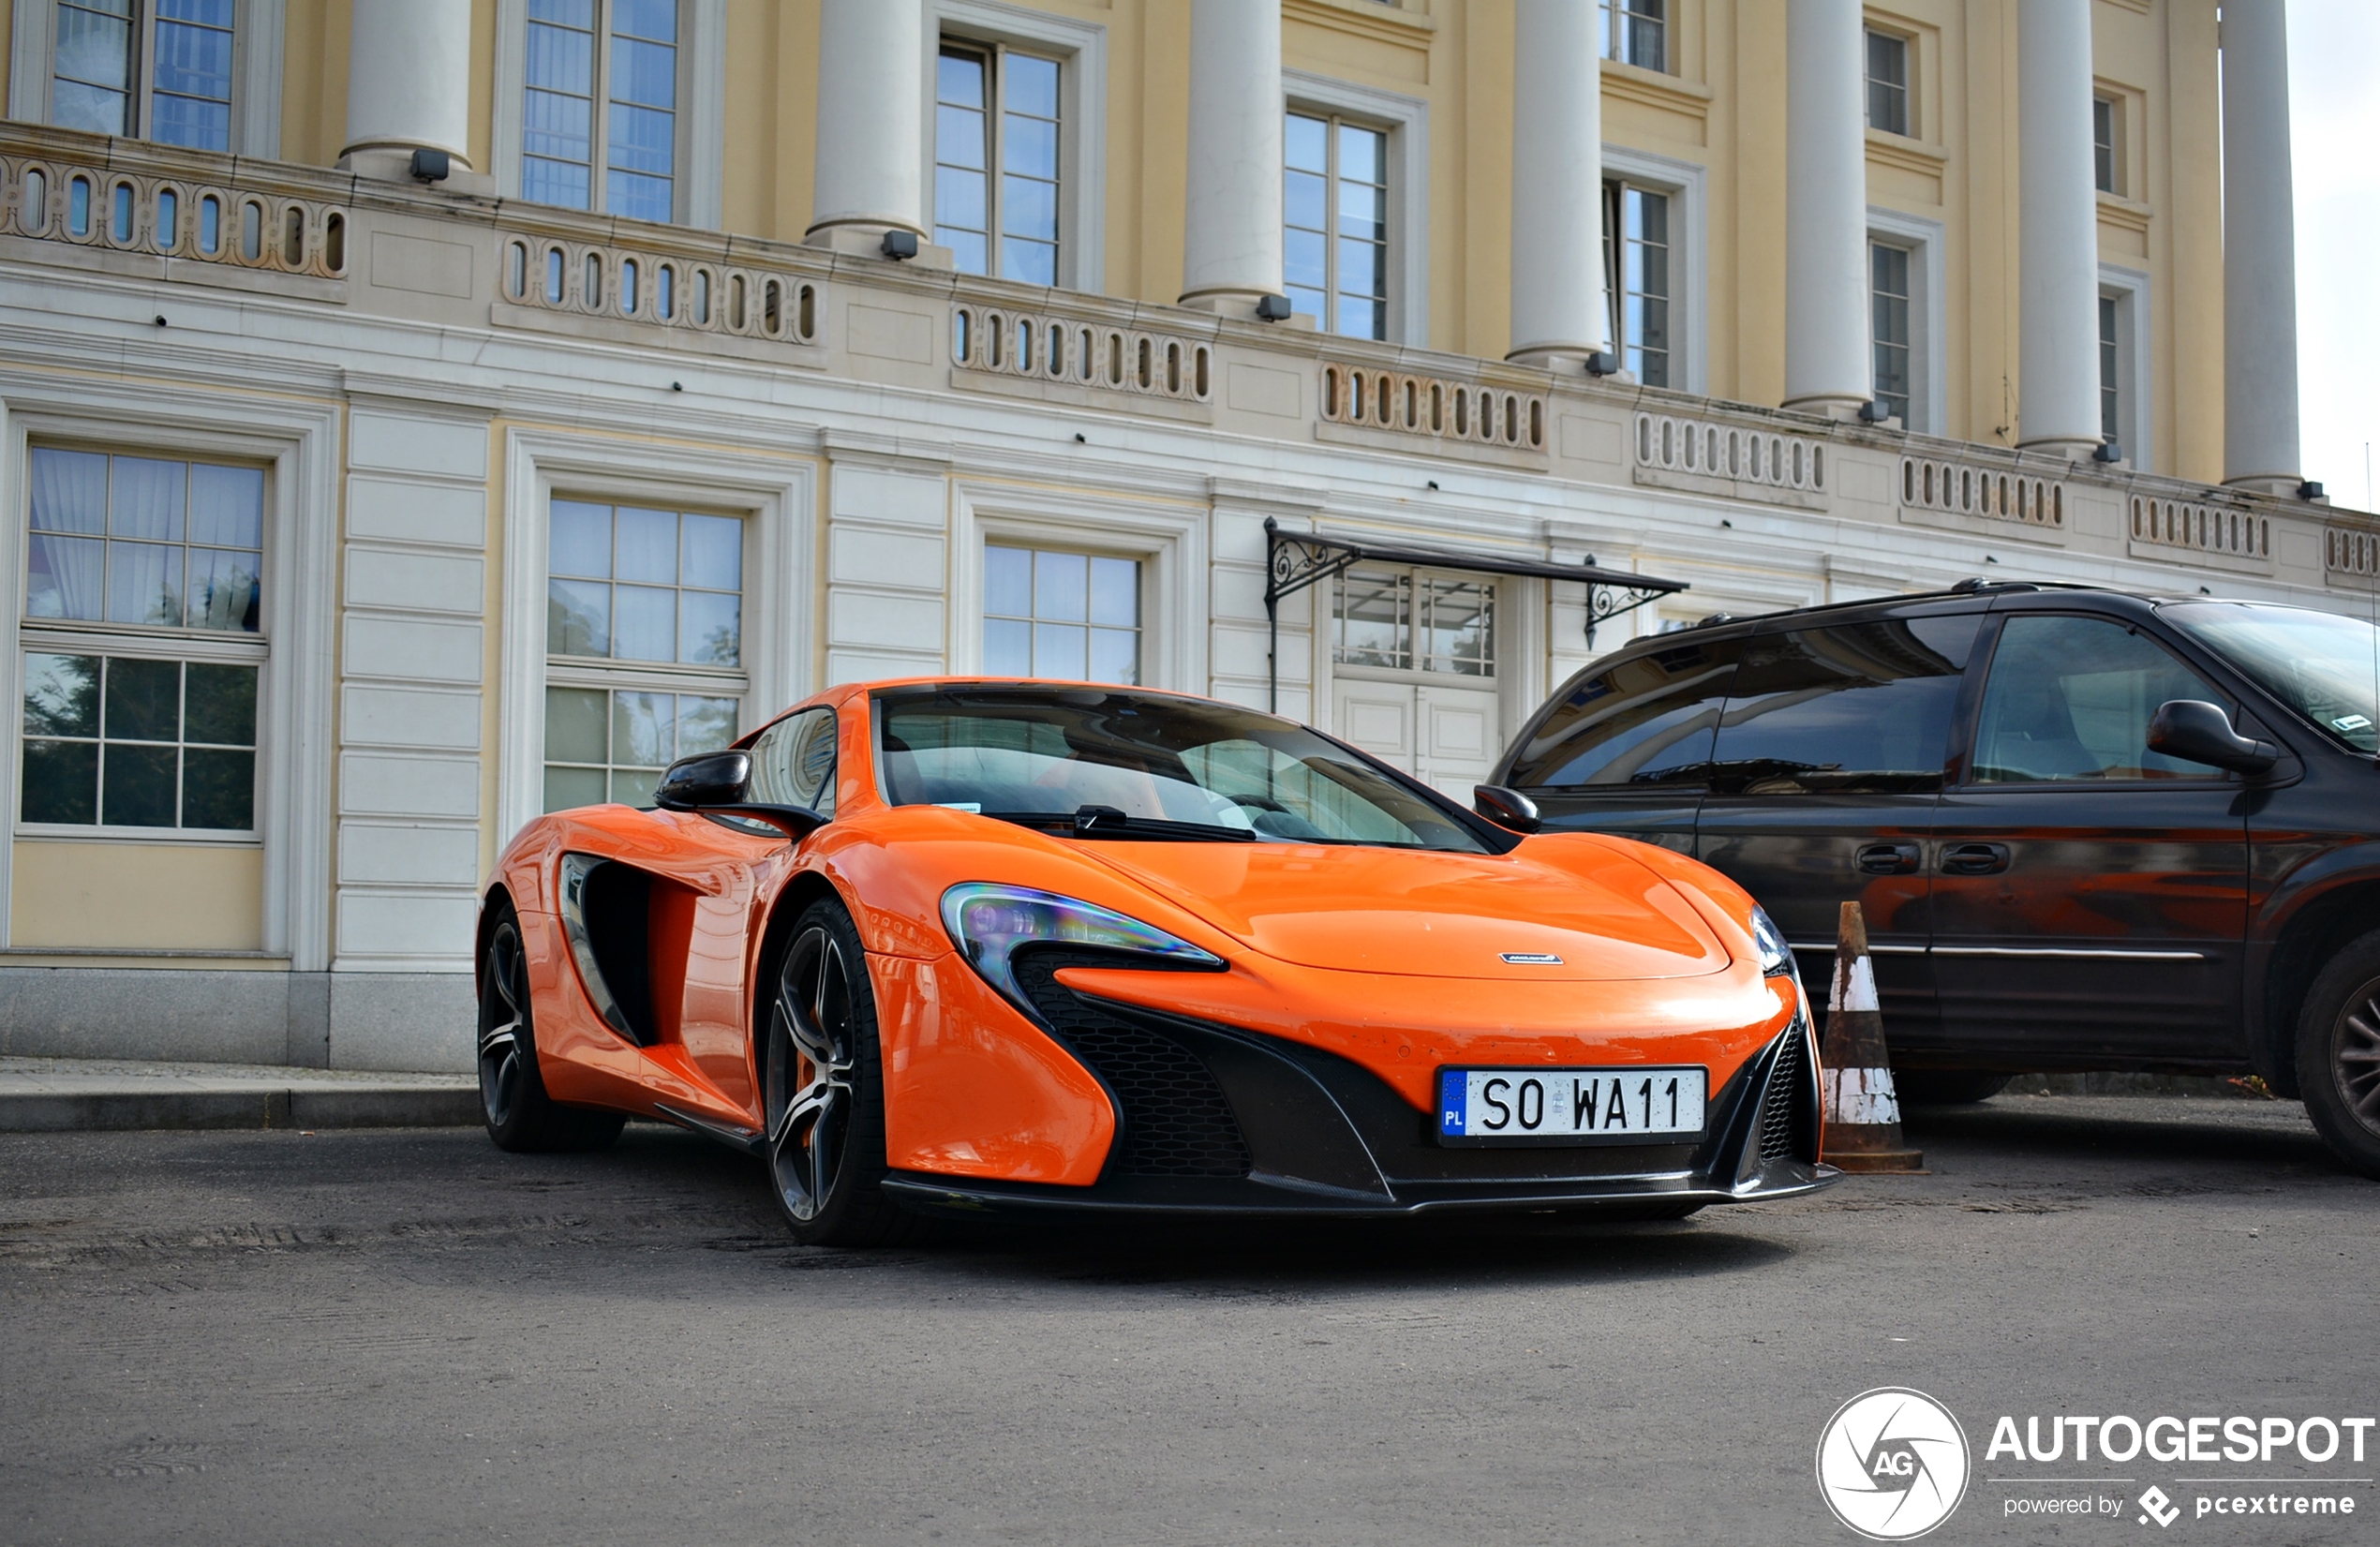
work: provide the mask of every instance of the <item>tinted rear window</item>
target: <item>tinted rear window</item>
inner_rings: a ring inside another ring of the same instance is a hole
[[[1717,736],[1712,787],[1733,794],[1921,792],[1941,789],[1955,705],[1981,616],[1968,614],[1852,624],[1756,636],[1745,650]]]
[[[1584,674],[1567,685],[1553,709],[1532,729],[1517,753],[1508,781],[1517,788],[1700,785],[1710,760],[1714,731],[1745,639],[1684,640]]]

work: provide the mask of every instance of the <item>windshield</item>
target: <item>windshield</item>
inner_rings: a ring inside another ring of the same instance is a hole
[[[2238,602],[2192,602],[2164,606],[2159,611],[2324,730],[2360,752],[2374,753],[2380,745],[2380,631],[2365,620],[2306,609]]]
[[[886,692],[876,699],[880,767],[885,796],[894,805],[931,804],[1068,831],[1087,807],[1123,813],[1100,831],[1129,840],[1135,823],[1161,824],[1165,836],[1369,845],[1485,853],[1488,845],[1436,806],[1314,733],[1282,720],[1210,702],[1105,690],[996,686]]]

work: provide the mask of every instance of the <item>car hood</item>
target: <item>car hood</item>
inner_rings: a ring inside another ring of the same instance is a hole
[[[1646,866],[1592,838],[1560,836],[1531,839],[1503,856],[1283,843],[1080,842],[1074,851],[1110,867],[1260,953],[1298,965],[1359,972],[1506,980],[1614,981],[1698,976],[1725,971],[1731,958],[1693,907]],[[1558,961],[1510,961],[1509,956],[1554,957]]]

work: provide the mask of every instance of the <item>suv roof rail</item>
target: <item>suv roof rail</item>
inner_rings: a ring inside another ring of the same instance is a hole
[[[1987,591],[2037,591],[2042,588],[2040,585],[2031,582],[1993,580],[1983,576],[1971,576],[1956,583],[1947,589],[1952,594],[1972,594]]]

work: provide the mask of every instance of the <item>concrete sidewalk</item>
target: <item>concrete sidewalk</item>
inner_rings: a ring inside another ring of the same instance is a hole
[[[319,1128],[473,1125],[483,1121],[475,1077],[462,1074],[334,1071],[281,1066],[0,1057],[0,1133],[129,1129]]]

